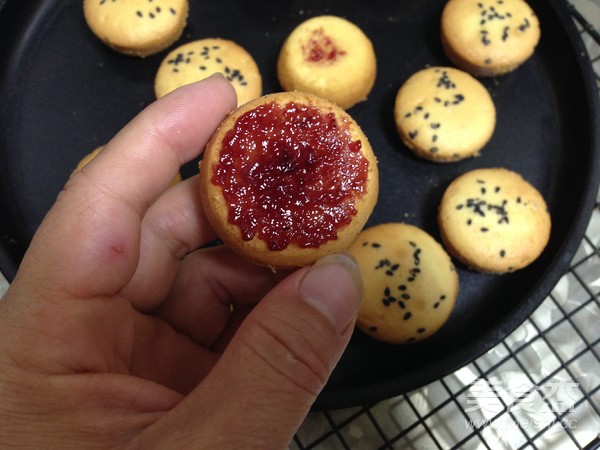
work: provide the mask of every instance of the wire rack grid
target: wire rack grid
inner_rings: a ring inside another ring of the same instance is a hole
[[[600,449],[600,192],[588,228],[567,272],[540,306],[521,326],[493,349],[458,371],[420,389],[377,403],[355,408],[311,413],[299,430],[290,446],[290,450],[311,449],[327,450],[342,449],[512,449],[526,450],[543,449]],[[569,8],[589,54],[600,91],[600,0],[570,0]]]

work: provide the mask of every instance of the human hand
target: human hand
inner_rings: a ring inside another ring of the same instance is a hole
[[[180,89],[149,106],[109,142],[104,151],[81,171],[73,175],[42,223],[0,308],[0,446],[4,448],[123,448],[284,448],[290,441],[329,376],[350,338],[363,290],[355,263],[345,255],[331,256],[282,278],[263,268],[246,263],[223,247],[197,250],[217,237],[207,222],[199,201],[197,176],[164,191],[180,166],[198,155],[221,120],[236,103],[234,91],[223,77],[213,77]]]

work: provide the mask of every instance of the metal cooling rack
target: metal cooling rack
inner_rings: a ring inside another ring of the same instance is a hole
[[[415,391],[371,405],[347,409],[311,413],[300,428],[290,446],[290,450],[311,449],[325,450],[416,449],[522,450],[547,449],[600,449],[600,192],[589,225],[567,274],[563,276],[548,297],[527,321],[493,349],[473,362],[444,378]],[[571,13],[590,56],[600,91],[600,0],[569,0]]]

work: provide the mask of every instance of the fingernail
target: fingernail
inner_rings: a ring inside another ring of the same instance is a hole
[[[315,263],[304,276],[300,283],[300,293],[307,302],[323,314],[341,334],[355,317],[362,301],[363,291],[362,278],[356,261],[349,254],[342,253],[326,256]]]
[[[208,77],[210,78],[225,78],[224,74],[220,72],[215,72]]]

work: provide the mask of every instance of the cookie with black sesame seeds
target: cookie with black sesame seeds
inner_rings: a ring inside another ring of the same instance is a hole
[[[514,70],[532,56],[539,41],[541,33],[539,21],[535,13],[524,0],[449,0],[444,8],[441,19],[441,36],[444,49],[450,60],[458,67],[476,76],[496,76],[505,74]]]
[[[179,39],[187,23],[189,5],[187,0],[83,0],[83,10],[85,19],[92,32],[103,42],[117,52],[133,56],[144,57],[157,53],[167,48]]]
[[[455,306],[459,290],[459,278],[451,259],[442,246],[433,237],[423,230],[415,226],[403,223],[387,223],[364,229],[348,250],[358,263],[364,282],[364,301],[359,311],[357,326],[360,330],[377,340],[394,344],[406,344],[422,340],[437,332],[449,318]]]
[[[541,255],[549,240],[551,228],[551,218],[545,201],[541,193],[518,173],[502,168],[486,168],[470,171],[456,178],[447,188],[442,198],[438,213],[438,220],[443,243],[449,253],[469,267],[480,272],[495,273],[513,272],[529,265]]]
[[[179,87],[201,80],[217,72],[222,73],[232,84],[237,93],[238,105],[243,104],[262,95],[262,78],[257,64],[249,52],[235,42],[230,40],[218,38],[206,38],[184,44],[169,52],[163,60],[156,74],[154,88],[156,97],[159,98]]]
[[[347,109],[366,99],[373,87],[377,71],[375,50],[369,38],[356,24],[337,16],[326,15],[313,17],[299,24],[286,39],[279,53],[277,64],[277,74],[281,87],[288,92],[296,90],[313,94],[332,101],[342,108]]]
[[[496,123],[496,112],[493,100],[487,89],[476,79],[466,72],[450,67],[429,67],[414,73],[401,85],[396,97],[394,109],[394,118],[398,132],[406,146],[418,156],[436,162],[452,162],[479,155],[482,149],[492,137]]]

